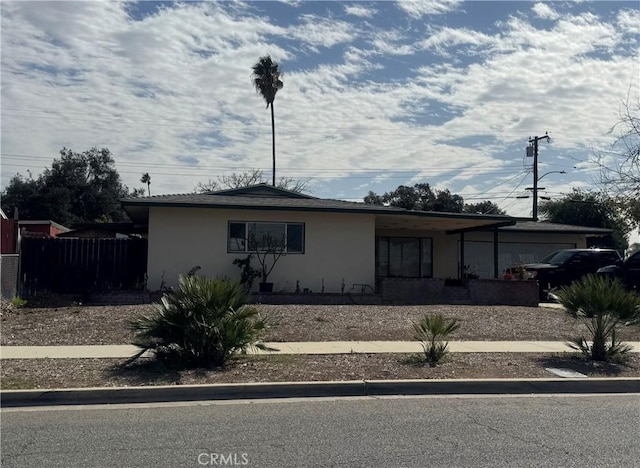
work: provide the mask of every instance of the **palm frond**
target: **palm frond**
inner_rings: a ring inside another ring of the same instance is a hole
[[[181,278],[177,290],[162,297],[161,302],[155,305],[152,314],[139,316],[130,323],[130,328],[135,332],[136,344],[144,350],[153,350],[157,357],[176,359],[188,365],[209,367],[214,366],[222,366],[236,353],[245,351],[249,347],[258,345],[261,332],[266,328],[266,323],[259,318],[257,309],[247,306],[248,294],[246,290],[240,283],[231,281],[225,278],[213,279],[194,275]]]

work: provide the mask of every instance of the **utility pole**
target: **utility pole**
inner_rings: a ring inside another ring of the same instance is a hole
[[[543,137],[534,136],[532,139],[530,136],[529,143],[530,145],[527,149],[527,156],[530,156],[531,149],[533,153],[533,190],[533,221],[538,221],[538,180],[539,182],[538,173],[538,159],[539,141],[546,139],[548,143],[551,139],[550,138],[547,131]]]

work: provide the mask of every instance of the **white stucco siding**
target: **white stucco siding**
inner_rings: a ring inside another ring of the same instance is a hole
[[[346,285],[345,291],[349,291],[355,283],[375,285],[375,221],[373,215],[359,214],[235,210],[226,210],[199,208],[168,208],[152,207],[149,214],[149,255],[148,266],[149,290],[159,289],[164,273],[164,281],[167,286],[175,286],[179,275],[184,274],[196,265],[201,267],[200,274],[211,276],[224,275],[240,279],[240,269],[232,263],[235,258],[244,258],[247,254],[227,252],[228,221],[302,222],[305,226],[305,252],[301,254],[287,254],[280,259],[269,277],[269,281],[274,283],[274,291],[294,291],[298,280],[301,290],[307,288],[314,292],[321,292],[324,281],[324,292],[340,292],[343,278]],[[258,268],[260,264],[254,259],[253,267]]]

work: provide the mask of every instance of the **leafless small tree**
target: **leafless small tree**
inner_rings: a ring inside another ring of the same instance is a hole
[[[286,248],[286,243],[284,238],[279,238],[269,235],[265,235],[260,238],[260,242],[254,235],[250,235],[248,239],[248,247],[252,254],[257,260],[261,268],[262,283],[267,283],[268,278],[280,258],[285,254]]]
[[[622,106],[620,119],[611,129],[609,133],[615,135],[615,139],[609,150],[599,150],[594,152],[593,162],[599,167],[599,182],[604,192],[616,200],[618,206],[635,225],[640,225],[640,99],[634,104],[629,98]]]
[[[219,176],[215,179],[210,179],[206,182],[201,182],[194,188],[194,192],[201,193],[227,189],[231,189],[240,188],[263,183],[268,183],[262,170],[253,168],[242,172]],[[300,193],[309,191],[309,179],[299,180],[288,177],[280,177],[276,184],[277,187]]]

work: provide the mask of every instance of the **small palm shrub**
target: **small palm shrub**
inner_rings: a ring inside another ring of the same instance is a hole
[[[247,305],[248,294],[243,285],[225,278],[215,279],[199,276],[180,277],[179,286],[175,291],[164,295],[151,314],[140,316],[130,322],[130,328],[134,331],[136,339],[135,345],[143,349],[134,359],[140,356],[147,350],[153,350],[157,358],[170,360],[191,367],[221,367],[236,353],[245,351],[252,346],[261,349],[267,349],[259,340],[260,334],[266,327],[265,321],[259,319],[257,310]]]
[[[413,324],[414,334],[414,339],[421,342],[424,352],[426,361],[432,366],[436,366],[448,353],[447,346],[448,348],[448,336],[459,328],[459,324],[456,319],[446,320],[442,314],[427,314],[418,322]]]
[[[589,275],[567,286],[563,287],[555,293],[557,299],[567,310],[571,315],[584,321],[589,333],[590,343],[583,336],[570,340],[569,345],[591,359],[599,361],[606,361],[622,356],[630,351],[631,347],[616,339],[616,329],[621,322],[628,324],[637,322],[640,318],[640,298],[636,293],[626,290],[619,280],[596,275]]]

